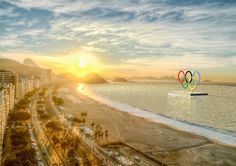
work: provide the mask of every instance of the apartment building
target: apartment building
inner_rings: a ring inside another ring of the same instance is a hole
[[[12,109],[12,104],[14,99],[12,99],[14,92],[12,92],[12,87],[5,88],[1,87],[0,92],[0,160],[1,158],[2,151],[3,145],[3,141],[6,127],[8,114],[10,110],[11,107]]]

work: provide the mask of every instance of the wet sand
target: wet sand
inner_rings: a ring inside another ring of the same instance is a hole
[[[187,165],[185,166],[194,165],[236,165],[236,148],[219,145],[210,141],[206,138],[189,133],[173,129],[165,125],[151,122],[139,117],[135,117],[95,101],[87,97],[72,90],[68,92],[59,91],[59,96],[64,98],[65,104],[65,113],[77,116],[79,116],[82,111],[86,111],[88,115],[86,119],[86,124],[99,123],[104,129],[109,131],[109,135],[105,143],[122,142],[134,148],[159,161],[168,165]],[[76,99],[72,100],[70,95],[74,96]]]

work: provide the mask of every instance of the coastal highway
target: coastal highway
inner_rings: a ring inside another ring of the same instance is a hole
[[[31,105],[32,124],[34,131],[38,144],[41,154],[44,164],[45,165],[51,165],[55,164],[62,165],[60,164],[64,162],[63,161],[62,159],[54,148],[51,142],[46,134],[43,127],[40,123],[37,117],[36,107],[38,98],[38,96],[35,96]],[[50,152],[49,150],[50,148]]]
[[[40,127],[39,129],[37,122],[38,123],[35,116],[36,104],[36,97],[34,97],[31,103],[30,108],[31,115],[32,117],[30,126],[34,128],[31,128],[30,131],[31,131],[30,134],[35,136],[33,136],[36,140],[37,147],[36,150],[37,151],[36,154],[37,154],[38,151],[40,153],[38,157],[37,155],[38,161],[38,165],[40,166],[44,165],[42,166],[48,166],[50,165],[48,161],[44,155],[44,153],[41,146],[42,146],[39,141],[38,137],[38,133],[37,130],[40,131]]]

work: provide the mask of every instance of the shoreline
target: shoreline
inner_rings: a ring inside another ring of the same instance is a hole
[[[189,123],[191,122],[177,120],[167,116],[161,115],[157,113],[153,113],[127,104],[120,103],[115,101],[107,100],[95,95],[90,95],[90,96],[84,93],[80,92],[77,92],[85,96],[102,104],[104,104],[108,106],[118,110],[119,111],[128,113],[129,115],[139,117],[144,119],[145,120],[156,123],[165,125],[176,130],[187,132],[195,135],[202,136],[211,141],[215,143],[231,147],[236,147],[236,135],[233,133],[215,128],[207,126],[202,125],[198,125],[194,123]]]
[[[109,130],[109,137],[107,143],[111,144],[115,142],[122,142],[142,152],[155,160],[160,161],[168,165],[173,163],[183,165],[207,165],[214,163],[214,165],[224,165],[218,163],[224,163],[230,165],[236,165],[236,148],[217,144],[202,136],[184,131],[174,129],[162,123],[154,122],[149,121],[142,117],[133,116],[126,112],[121,111],[104,104],[98,102],[85,96],[85,95],[79,93],[70,87],[70,92],[60,92],[60,96],[65,98],[65,112],[71,115],[79,116],[82,110],[88,113],[86,124],[99,123],[104,127],[102,128]],[[68,95],[73,95],[78,101],[74,103],[66,97]]]

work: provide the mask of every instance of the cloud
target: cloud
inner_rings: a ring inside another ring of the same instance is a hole
[[[166,69],[174,70],[183,69],[193,69],[200,68],[198,69],[209,68],[215,68],[220,67],[231,66],[236,65],[236,57],[207,57],[203,55],[191,54],[187,54],[182,56],[160,57],[161,58],[153,57],[143,58],[133,59],[123,60],[123,63],[129,65],[137,66],[141,69],[149,68]]]
[[[0,50],[8,51],[14,48],[16,51],[20,47],[26,50],[40,54],[44,53],[52,56],[56,56],[60,53],[65,54],[72,51],[81,49],[97,56],[105,62],[114,66],[120,63],[124,63],[124,67],[132,66],[132,61],[140,60],[148,66],[155,66],[160,62],[169,68],[178,67],[189,67],[185,61],[180,61],[183,57],[188,61],[195,60],[193,65],[205,68],[210,68],[214,66],[221,67],[236,64],[229,61],[235,61],[236,51],[236,24],[235,20],[236,16],[236,4],[232,1],[223,2],[219,0],[213,1],[186,1],[182,0],[152,1],[147,0],[109,1],[68,1],[64,0],[56,1],[39,0],[41,1],[21,0],[16,0],[8,2],[0,2],[1,6],[0,19],[2,31]],[[148,63],[150,59],[154,65]],[[179,62],[179,66],[176,66],[176,62]]]
[[[23,45],[23,42],[19,40],[10,39],[4,38],[6,39],[1,38],[2,43],[1,41],[0,46],[1,47],[19,47]]]

